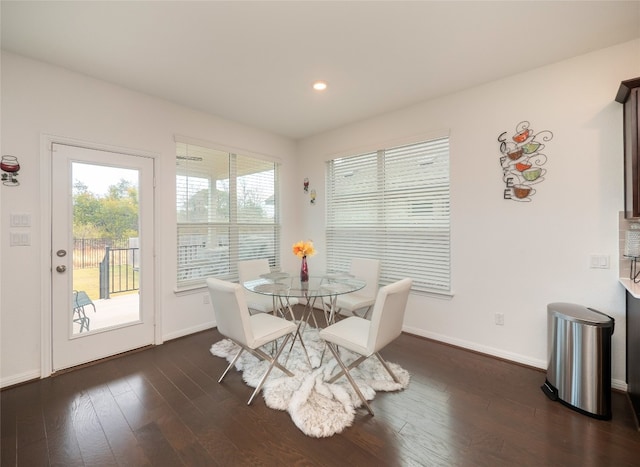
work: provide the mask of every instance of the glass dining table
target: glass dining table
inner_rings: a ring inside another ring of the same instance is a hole
[[[337,297],[342,294],[351,293],[360,290],[366,286],[366,282],[347,273],[330,273],[318,275],[310,275],[308,281],[302,282],[298,275],[294,275],[284,272],[272,272],[242,284],[249,291],[264,295],[272,296],[274,300],[274,314],[277,310],[283,315],[290,314],[295,320],[295,316],[289,304],[289,298],[294,297],[305,301],[305,309],[302,316],[302,320],[307,321],[310,316],[315,320],[315,316],[311,312],[319,299],[325,316],[326,324],[332,324],[335,318]]]
[[[244,288],[252,292],[273,297],[273,314],[280,314],[284,317],[289,316],[293,320],[299,322],[292,346],[298,336],[306,354],[306,348],[300,334],[301,325],[307,325],[310,318],[312,318],[316,327],[319,327],[313,311],[316,305],[321,305],[327,326],[334,322],[337,311],[336,301],[339,295],[351,293],[360,290],[366,286],[366,281],[357,278],[347,273],[338,272],[315,275],[311,274],[308,281],[302,282],[298,274],[293,275],[285,272],[272,272],[243,283]],[[290,297],[298,298],[300,303],[304,302],[304,309],[298,321],[290,304]]]

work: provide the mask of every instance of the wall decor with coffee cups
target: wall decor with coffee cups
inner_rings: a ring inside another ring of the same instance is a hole
[[[547,170],[543,167],[547,162],[547,156],[541,152],[545,147],[545,143],[551,141],[553,137],[553,133],[547,129],[536,133],[530,126],[530,122],[522,121],[516,125],[515,132],[511,135],[506,131],[497,136],[500,144],[500,161],[505,188],[503,194],[504,199],[521,202],[530,202],[537,191],[534,186],[544,181]]]

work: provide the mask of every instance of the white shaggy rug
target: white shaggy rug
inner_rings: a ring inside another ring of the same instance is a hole
[[[344,375],[331,385],[325,382],[340,369],[328,348],[321,364],[320,360],[324,346],[317,329],[308,326],[302,335],[314,369],[310,368],[302,347],[297,339],[287,361],[289,342],[278,360],[287,367],[295,376],[290,378],[278,369],[274,368],[263,386],[262,393],[267,406],[273,409],[288,411],[295,425],[306,435],[319,438],[331,436],[342,431],[353,423],[355,411],[362,403]],[[367,401],[375,397],[376,391],[396,391],[407,388],[411,375],[397,364],[387,362],[401,383],[395,383],[374,355],[350,371]],[[245,350],[236,363],[236,369],[243,372],[243,379],[250,387],[256,387],[260,379],[268,367],[268,363],[256,358]],[[212,345],[210,350],[213,355],[224,358],[230,362],[238,351],[238,346],[227,338]],[[356,359],[357,355],[340,347],[340,356],[347,365]],[[270,343],[264,350],[270,350]]]

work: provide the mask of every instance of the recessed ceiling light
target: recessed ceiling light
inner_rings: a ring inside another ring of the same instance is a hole
[[[313,85],[313,89],[317,91],[322,91],[326,89],[327,87],[327,83],[324,81],[315,81]]]

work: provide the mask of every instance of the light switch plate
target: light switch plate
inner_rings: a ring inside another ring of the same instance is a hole
[[[590,268],[607,269],[610,267],[609,255],[591,255],[590,258]]]
[[[30,246],[30,232],[10,232],[10,246]]]
[[[31,227],[31,213],[11,213],[10,218],[10,227]]]

